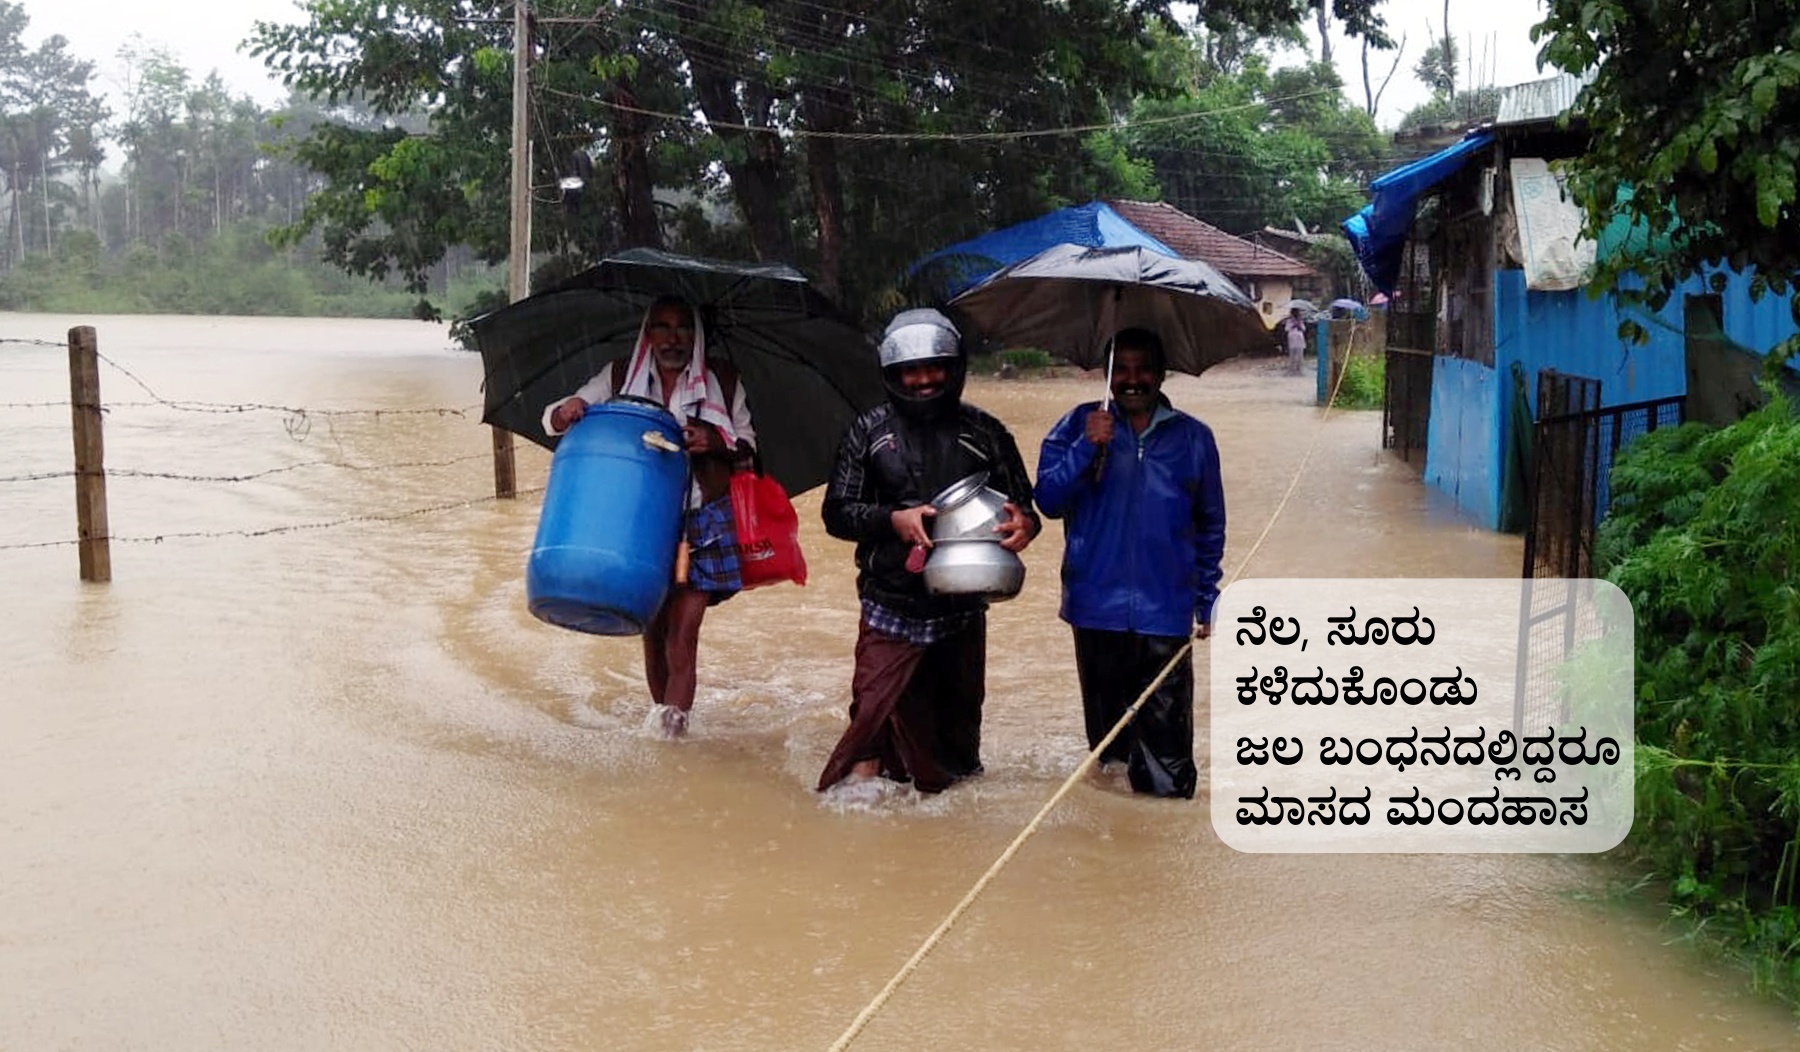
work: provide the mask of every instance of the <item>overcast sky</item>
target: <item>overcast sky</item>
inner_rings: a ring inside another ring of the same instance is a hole
[[[124,67],[117,57],[118,51],[137,33],[149,45],[161,47],[175,55],[198,81],[216,68],[235,94],[248,94],[266,105],[285,99],[285,90],[267,74],[259,61],[239,52],[238,45],[249,36],[256,21],[299,22],[299,9],[294,0],[14,0],[21,3],[30,19],[24,38],[32,45],[55,33],[66,37],[75,56],[95,61],[103,89],[114,98],[114,112],[122,110],[120,102]]]
[[[1540,73],[1535,65],[1538,48],[1530,39],[1530,28],[1542,19],[1540,0],[1450,0],[1450,28],[1460,57],[1459,88],[1472,84],[1490,84],[1502,87],[1557,74],[1554,69]],[[1433,40],[1443,37],[1445,0],[1386,0],[1381,8],[1391,36],[1397,43],[1406,36],[1401,62],[1380,102],[1377,123],[1384,128],[1396,127],[1403,113],[1428,100],[1430,91],[1412,75],[1412,69]],[[1347,96],[1358,104],[1364,100],[1360,44],[1343,39],[1340,27],[1334,25],[1333,60],[1343,79]],[[1370,51],[1370,78],[1376,91],[1394,59],[1394,52]],[[1307,37],[1316,44],[1316,30],[1309,24]]]
[[[268,106],[286,95],[259,62],[237,51],[256,21],[299,22],[296,0],[23,0],[30,22],[26,39],[33,43],[57,32],[68,38],[76,55],[96,60],[106,90],[117,100],[124,71],[116,53],[135,34],[174,53],[198,80],[216,68],[237,94],[248,94]],[[1538,0],[1450,0],[1450,22],[1458,47],[1474,58],[1476,69],[1464,66],[1461,74],[1501,86],[1539,78],[1528,30],[1540,17]],[[1400,115],[1429,97],[1426,89],[1412,76],[1411,68],[1429,45],[1427,37],[1442,34],[1444,0],[1386,0],[1382,8],[1395,41],[1406,35],[1405,54],[1381,102],[1378,123],[1387,129],[1397,125]],[[1360,50],[1339,36],[1334,42],[1334,57],[1352,101],[1363,101]],[[1371,66],[1378,85],[1394,54],[1371,52]]]

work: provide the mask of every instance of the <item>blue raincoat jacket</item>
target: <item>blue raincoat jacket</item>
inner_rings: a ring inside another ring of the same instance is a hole
[[[1197,623],[1209,622],[1221,579],[1226,520],[1217,446],[1209,428],[1197,419],[1173,409],[1164,398],[1141,436],[1114,406],[1114,436],[1098,482],[1093,478],[1097,447],[1085,438],[1085,418],[1099,403],[1083,403],[1062,418],[1043,440],[1034,493],[1042,514],[1065,521],[1061,617],[1075,627],[1185,637]]]

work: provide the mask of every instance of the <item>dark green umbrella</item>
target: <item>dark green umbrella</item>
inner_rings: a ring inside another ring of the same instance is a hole
[[[484,421],[552,449],[558,441],[542,433],[543,408],[569,395],[610,364],[631,354],[647,307],[661,296],[677,296],[696,307],[709,359],[728,361],[737,369],[754,422],[765,469],[793,495],[821,484],[829,474],[840,437],[857,414],[885,399],[872,341],[791,266],[718,261],[635,248],[618,254],[556,286],[474,320],[471,326],[484,363]]]

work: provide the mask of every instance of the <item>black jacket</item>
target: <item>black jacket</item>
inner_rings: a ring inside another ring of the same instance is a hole
[[[972,405],[961,404],[954,419],[925,423],[901,415],[888,402],[860,415],[843,436],[821,511],[829,534],[856,543],[859,594],[903,615],[928,618],[985,607],[985,599],[967,596],[930,596],[921,577],[904,569],[910,547],[895,534],[890,517],[893,511],[924,504],[950,484],[977,471],[989,472],[987,485],[1004,494],[1041,529],[1041,521],[1033,505],[1031,482],[1014,440],[1000,421]]]

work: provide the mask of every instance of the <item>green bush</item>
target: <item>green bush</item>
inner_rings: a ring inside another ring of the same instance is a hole
[[[1000,352],[997,357],[1002,366],[1011,365],[1015,370],[1044,369],[1053,366],[1056,360],[1049,352],[1033,348],[1011,349]]]
[[[972,373],[983,375],[994,375],[1004,371],[1010,374],[1034,370],[1040,371],[1059,364],[1059,359],[1044,350],[1030,348],[1015,348],[989,353],[985,352],[972,355],[969,361],[969,368]]]
[[[1384,361],[1380,355],[1352,355],[1347,359],[1334,403],[1338,409],[1378,409],[1384,405],[1385,377]]]
[[[472,327],[468,324],[478,317],[507,305],[510,301],[507,291],[502,288],[470,288],[463,290],[466,296],[462,306],[455,311],[449,335],[466,350],[477,350]]]
[[[278,252],[269,245],[260,226],[245,222],[201,241],[172,235],[157,246],[137,241],[108,257],[100,251],[99,239],[87,231],[70,231],[60,239],[55,256],[33,253],[0,278],[0,309],[68,313],[177,313],[207,315],[320,316],[410,318],[417,298],[397,286],[380,284],[347,275],[300,252]]]
[[[1596,540],[1596,563],[1633,603],[1637,649],[1637,806],[1632,845],[1668,882],[1676,912],[1701,918],[1750,952],[1759,979],[1789,993],[1800,989],[1800,917],[1795,896],[1800,857],[1800,517],[1800,429],[1785,401],[1779,398],[1737,424],[1712,431],[1697,424],[1649,434],[1626,449],[1611,473],[1612,506]]]

